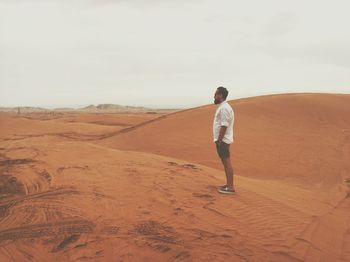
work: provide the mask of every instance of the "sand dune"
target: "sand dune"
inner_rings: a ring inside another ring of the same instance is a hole
[[[30,118],[20,118],[5,114],[0,114],[0,261],[300,261],[350,261],[350,199],[348,191],[350,184],[350,96],[325,94],[287,94],[230,101],[236,112],[235,141],[232,150],[237,195],[231,196],[218,194],[215,187],[224,182],[224,176],[211,141],[211,122],[215,106],[210,105],[160,116],[141,114],[137,116],[105,115],[72,115],[43,120]]]
[[[161,112],[157,114],[137,113],[124,113],[104,114],[68,113],[49,113],[15,114],[1,113],[0,125],[7,128],[0,129],[0,135],[5,139],[21,139],[26,137],[45,136],[59,136],[67,138],[82,140],[88,140],[112,136],[124,129],[130,127],[146,122],[165,114]]]
[[[350,95],[310,94],[289,94],[267,96],[229,101],[235,110],[235,142],[232,149],[234,165],[238,174],[249,177],[299,180],[303,183],[317,183],[321,186],[324,181],[326,187],[338,184],[349,172],[347,148],[350,132]],[[215,105],[209,105],[198,108],[177,112],[157,121],[117,136],[97,142],[103,145],[114,148],[149,152],[192,161],[216,168],[222,168],[217,158],[214,146],[211,142],[212,132],[212,119],[215,109]]]

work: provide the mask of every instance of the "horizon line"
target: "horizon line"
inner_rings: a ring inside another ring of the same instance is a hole
[[[76,110],[83,109],[90,106],[94,106],[96,107],[102,105],[109,105],[125,107],[137,108],[141,108],[153,110],[162,110],[173,109],[171,110],[182,109],[193,108],[208,105],[211,103],[189,106],[168,106],[168,107],[153,105],[128,105],[116,103],[89,103],[91,104],[77,105],[73,105],[75,106],[69,105],[56,106],[48,105],[24,105],[8,106],[4,106],[0,105],[0,108],[23,108],[27,107],[34,108],[51,110],[60,109],[72,109]],[[231,101],[250,98],[268,96],[277,96],[301,94],[313,94],[336,95],[350,95],[350,93],[343,93],[337,92],[333,93],[327,92],[288,92],[286,93],[276,93],[264,94],[248,96],[238,97],[231,99],[227,99],[227,101]]]

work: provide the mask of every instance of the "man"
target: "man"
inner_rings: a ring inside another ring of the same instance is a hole
[[[215,93],[214,98],[214,102],[217,106],[213,123],[213,131],[214,141],[216,145],[217,152],[223,164],[225,171],[227,184],[219,187],[218,191],[221,193],[231,194],[235,192],[233,184],[233,169],[231,164],[230,153],[230,144],[233,143],[233,134],[234,112],[231,106],[226,101],[228,94],[228,90],[223,87],[218,87]]]

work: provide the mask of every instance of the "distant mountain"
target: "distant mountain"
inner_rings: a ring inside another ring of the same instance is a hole
[[[96,106],[92,105],[90,105],[88,106],[83,108],[77,109],[79,110],[83,110],[92,109],[96,109]]]
[[[86,107],[78,109],[76,110],[83,111],[143,111],[150,110],[149,108],[143,107],[128,106],[124,106],[116,104],[100,104],[96,106],[94,105],[90,105]]]
[[[144,107],[128,106],[124,106],[116,104],[98,104],[97,106],[93,105],[91,105],[81,108],[76,109],[74,108],[67,108],[63,107],[61,108],[49,109],[38,107],[29,107],[25,106],[15,107],[0,107],[0,112],[13,112],[17,113],[18,112],[22,113],[39,112],[45,112],[62,111],[71,112],[69,111],[80,112],[115,112],[123,112],[150,111],[148,110],[156,111],[160,111],[158,110],[152,109]],[[166,111],[168,109],[162,109],[163,111],[165,110]]]

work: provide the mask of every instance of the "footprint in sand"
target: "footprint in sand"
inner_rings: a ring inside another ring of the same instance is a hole
[[[346,183],[349,187],[350,185],[350,178],[348,178],[343,181]]]
[[[193,196],[199,198],[207,200],[213,200],[215,199],[212,195],[208,194],[196,193],[192,193]]]
[[[175,162],[169,161],[168,164],[172,166],[176,166],[188,169],[198,170],[202,170],[193,164],[183,164],[181,165]]]

